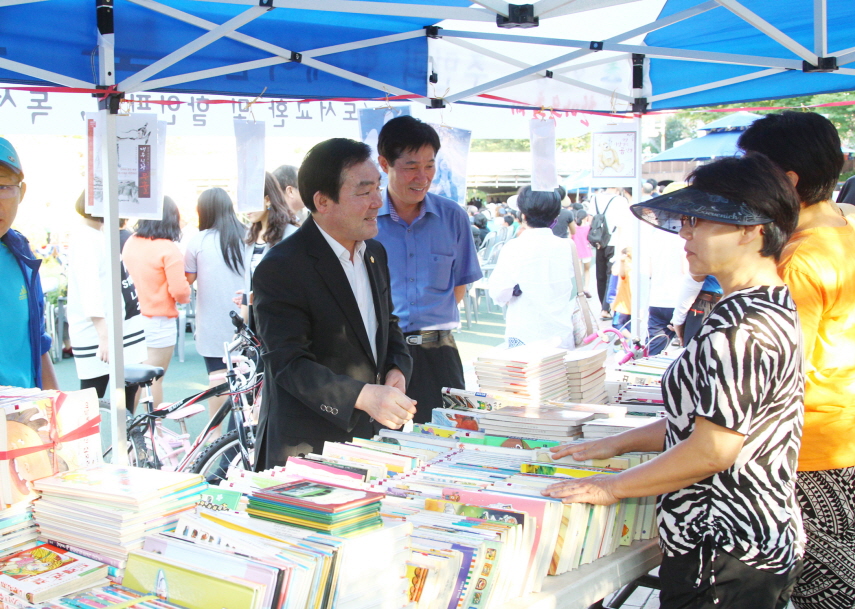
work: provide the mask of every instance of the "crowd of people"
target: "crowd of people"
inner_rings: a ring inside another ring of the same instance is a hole
[[[339,137],[313,146],[298,169],[285,166],[266,176],[263,208],[242,225],[225,190],[203,191],[197,203],[200,230],[179,251],[180,219],[174,203],[166,199],[162,220],[140,222],[124,244],[122,290],[125,361],[167,365],[175,343],[177,307],[197,291],[197,345],[213,381],[223,368],[221,346],[231,335],[227,312],[244,306],[262,341],[265,379],[255,451],[258,470],[282,464],[291,456],[320,451],[325,441],[342,441],[429,419],[444,387],[463,387],[463,370],[452,332],[459,324],[458,302],[487,269],[490,295],[507,309],[508,346],[556,337],[568,349],[580,341],[573,317],[593,266],[601,315],[620,327],[627,323],[632,257],[630,232],[645,222],[640,249],[653,245],[654,254],[639,261],[654,290],[648,314],[651,338],[685,345],[662,379],[665,417],[620,435],[553,448],[554,458],[601,459],[632,451],[662,452],[658,457],[623,473],[557,481],[543,493],[563,501],[608,504],[623,498],[657,495],[662,560],[661,607],[753,607],[843,608],[855,605],[855,301],[851,283],[855,273],[855,227],[831,198],[843,165],[840,140],[832,124],[816,113],[786,112],[758,119],[738,140],[745,155],[717,160],[695,170],[684,184],[646,184],[634,203],[630,191],[607,188],[585,204],[569,202],[561,190],[538,192],[526,187],[505,207],[495,202],[488,214],[430,193],[440,141],[434,128],[408,115],[389,120],[378,135],[379,169],[367,144]],[[0,384],[55,387],[37,261],[23,236],[10,228],[27,189],[13,145],[0,138],[0,258],[5,278],[0,293],[8,311]],[[80,384],[103,392],[108,380],[106,261],[102,221],[85,213],[82,196],[77,205],[82,219],[69,254],[69,325]],[[499,255],[487,262],[483,250],[500,246]],[[388,188],[381,190],[381,171],[388,176]]]

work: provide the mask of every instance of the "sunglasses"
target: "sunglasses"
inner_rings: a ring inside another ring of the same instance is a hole
[[[699,220],[696,216],[691,216],[681,215],[680,218],[681,227],[685,227],[687,225],[692,228],[696,226]]]

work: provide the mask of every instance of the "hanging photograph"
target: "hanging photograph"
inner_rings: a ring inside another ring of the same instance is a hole
[[[165,125],[158,126],[157,114],[132,114],[116,116],[117,187],[119,216],[138,219],[160,220],[162,216],[163,195],[162,190],[162,175],[163,161],[160,157],[165,153]],[[104,164],[103,143],[104,131],[99,113],[86,113],[88,152],[88,175],[86,211],[95,216],[104,217]]]
[[[462,205],[465,203],[466,188],[467,164],[472,131],[447,126],[434,124],[432,125],[439,135],[441,146],[436,158],[436,174],[429,192],[446,197]]]
[[[610,132],[593,132],[592,137],[593,163],[592,174],[594,178],[636,178],[636,131],[612,131]]]

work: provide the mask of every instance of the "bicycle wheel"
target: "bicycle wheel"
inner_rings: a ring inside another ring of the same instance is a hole
[[[190,472],[201,474],[209,484],[219,484],[220,481],[225,480],[230,466],[242,467],[240,444],[237,429],[222,436],[216,440],[200,454],[190,467]],[[250,463],[253,459],[253,447],[249,446]]]
[[[142,431],[138,429],[133,429],[127,439],[128,465],[136,467],[152,467],[148,461],[147,444]],[[113,447],[109,446],[103,454],[103,458],[105,462],[112,462],[112,453]]]

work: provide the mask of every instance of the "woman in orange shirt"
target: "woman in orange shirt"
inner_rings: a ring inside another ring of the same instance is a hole
[[[184,257],[176,243],[181,237],[179,209],[171,197],[164,197],[162,220],[142,220],[137,223],[135,234],[128,239],[122,251],[122,258],[136,286],[141,312],[145,320],[145,331],[148,356],[144,363],[162,368],[166,371],[170,363],[177,337],[176,322],[178,315],[176,303],[189,303],[191,290],[184,273]],[[155,406],[163,402],[162,377],[151,386]]]

